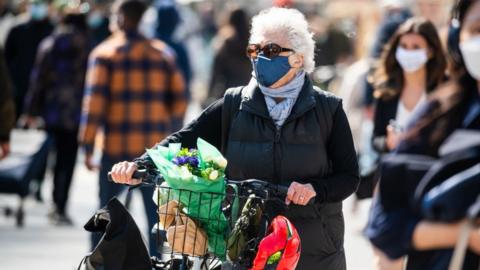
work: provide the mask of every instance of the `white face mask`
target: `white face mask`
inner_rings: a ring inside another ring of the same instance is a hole
[[[480,36],[476,36],[468,40],[460,43],[460,49],[468,72],[471,76],[477,80],[480,80]]]
[[[403,70],[407,72],[414,72],[418,70],[428,61],[427,50],[425,49],[407,50],[401,47],[398,47],[395,55],[396,59],[399,63]]]

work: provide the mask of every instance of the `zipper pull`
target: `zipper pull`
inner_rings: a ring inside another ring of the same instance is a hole
[[[275,135],[275,142],[279,142],[280,140],[281,134],[281,130],[279,129],[277,129]]]

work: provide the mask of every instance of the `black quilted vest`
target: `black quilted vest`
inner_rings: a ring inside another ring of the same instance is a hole
[[[281,128],[277,129],[267,110],[263,95],[253,82],[244,88],[229,89],[226,94],[224,108],[238,106],[238,109],[231,113],[226,145],[223,150],[229,163],[228,170],[228,176],[232,179],[242,179],[255,178],[288,185],[292,181],[299,181],[315,179],[320,179],[328,175],[331,170],[326,145],[328,144],[330,131],[332,127],[332,120],[337,107],[342,105],[340,100],[334,96],[311,86],[311,81],[307,79],[289,116]]]

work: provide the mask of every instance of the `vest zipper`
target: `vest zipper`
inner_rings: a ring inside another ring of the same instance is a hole
[[[280,177],[279,179],[280,174],[279,169],[280,171],[280,163],[279,165],[280,156],[279,158],[277,152],[279,152],[278,149],[281,136],[281,127],[277,128],[275,125],[275,136],[274,141],[273,156],[274,162],[273,166],[274,172],[274,177],[273,181],[274,183],[279,184],[280,182]]]

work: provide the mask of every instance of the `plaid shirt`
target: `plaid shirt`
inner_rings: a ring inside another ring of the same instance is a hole
[[[116,33],[95,48],[90,56],[86,79],[86,87],[84,96],[80,130],[80,142],[88,155],[92,153],[96,134],[101,126],[104,132],[104,152],[114,158],[130,160],[142,154],[146,147],[150,147],[161,140],[179,126],[186,110],[186,97],[185,86],[182,76],[175,66],[175,60],[173,55],[165,44],[158,40],[149,40],[136,33]]]

